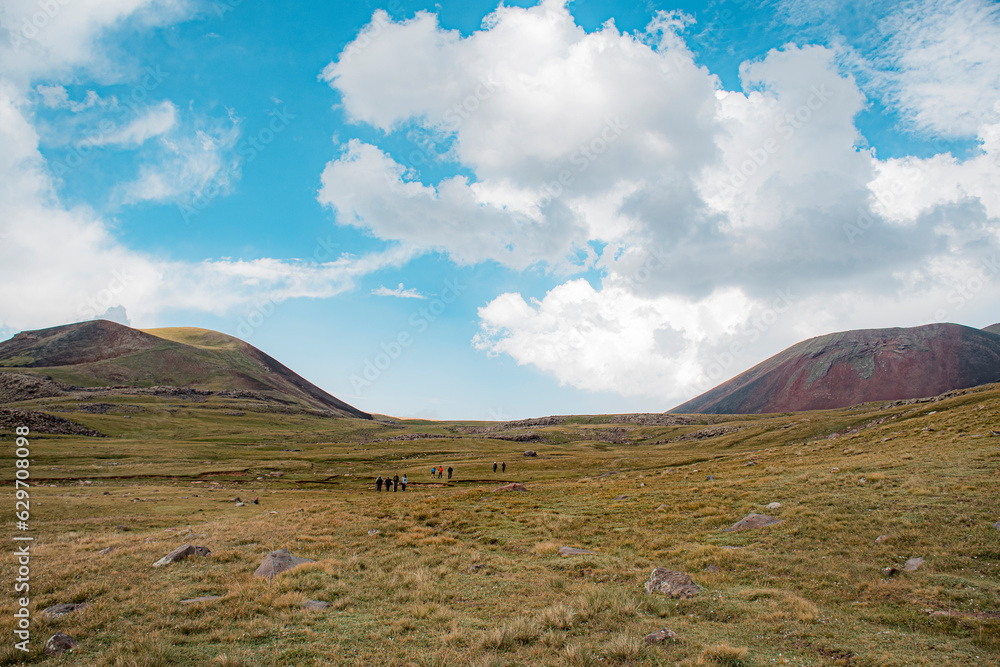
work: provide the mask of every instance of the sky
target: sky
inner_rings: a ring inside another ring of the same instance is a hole
[[[197,326],[229,333],[257,346],[334,395],[366,411],[403,417],[483,419],[668,410],[803,339],[842,330],[953,322],[979,328],[1000,321],[1000,12],[1000,4],[978,0],[908,2],[793,0],[479,2],[259,2],[248,0],[5,0],[0,7],[0,335],[103,317],[138,327]]]

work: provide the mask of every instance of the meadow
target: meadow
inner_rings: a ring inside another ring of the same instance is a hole
[[[1000,436],[1000,386],[992,385],[921,402],[870,404],[842,410],[755,416],[604,415],[562,417],[538,424],[335,419],[249,400],[132,396],[27,400],[15,407],[46,410],[107,434],[106,438],[31,434],[31,652],[13,648],[14,542],[0,561],[9,601],[1,618],[0,663],[130,666],[183,665],[474,665],[765,665],[926,666],[1000,664]],[[642,588],[654,566],[685,572],[702,588],[696,597],[676,601]],[[315,560],[268,581],[252,575],[267,553],[278,548]],[[154,569],[152,563],[183,543],[208,547],[212,554]],[[55,659],[41,654],[45,640],[59,630],[79,640],[76,650]],[[757,530],[722,532],[750,512],[770,514],[782,523]],[[409,476],[407,492],[375,493],[374,478],[389,473]],[[13,433],[5,432],[0,467],[10,489],[15,471]],[[50,620],[40,611],[61,603],[88,603],[84,609]],[[646,646],[645,635],[669,627],[677,639]],[[430,467],[453,466],[454,479],[430,479]],[[562,557],[563,545],[591,550],[594,554]],[[13,537],[14,491],[10,491],[7,528]],[[496,491],[507,482],[522,482],[528,491]],[[302,608],[306,599],[331,603],[321,611]],[[924,558],[917,571],[903,571],[905,560]],[[507,462],[506,473],[493,473],[492,462]]]

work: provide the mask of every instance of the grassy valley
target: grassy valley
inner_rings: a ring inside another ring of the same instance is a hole
[[[32,435],[31,444],[33,649],[26,658],[7,643],[0,655],[5,664],[41,662],[44,639],[61,630],[81,641],[76,650],[60,659],[66,665],[852,665],[985,665],[1000,661],[1000,513],[996,488],[1000,458],[1000,387],[992,385],[926,402],[871,404],[849,409],[761,416],[579,416],[514,424],[338,419],[242,398],[135,396],[41,398],[12,405],[68,418],[109,437]],[[692,599],[674,600],[642,588],[654,566],[688,573],[702,590]],[[252,576],[266,553],[282,548],[314,561],[268,581]],[[153,569],[152,563],[184,542],[208,547],[212,554]],[[783,522],[760,530],[722,531],[751,512],[769,514]],[[407,474],[406,493],[374,493],[374,477]],[[86,602],[89,606],[54,620],[39,614],[48,605]],[[6,431],[1,464],[13,478],[13,435]],[[644,636],[667,626],[678,638],[647,647]],[[430,479],[430,467],[454,466],[454,479]],[[590,555],[560,557],[563,545],[592,550]],[[0,563],[8,582],[16,576],[13,557]],[[506,482],[523,482],[528,492],[495,490]],[[331,603],[317,612],[301,607],[307,599]],[[924,558],[917,571],[903,571],[905,560]],[[9,638],[14,620],[7,614],[0,623]],[[493,472],[492,461],[507,462],[507,473]],[[215,600],[181,603],[200,596],[219,596]]]

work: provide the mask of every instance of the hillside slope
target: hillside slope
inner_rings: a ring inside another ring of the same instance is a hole
[[[1000,334],[954,324],[933,324],[918,327],[846,331],[818,337],[801,342],[772,357],[734,378],[671,410],[675,413],[748,414],[839,408],[875,400],[893,400],[934,396],[953,390],[1000,381]]]
[[[109,321],[99,320],[23,332],[0,344],[0,370],[47,376],[64,383],[85,387],[125,385],[135,387],[170,386],[216,391],[255,391],[294,402],[313,409],[329,410],[341,415],[369,419],[371,416],[347,404],[309,382],[270,356],[245,342],[222,333],[197,328],[181,328],[138,330]]]

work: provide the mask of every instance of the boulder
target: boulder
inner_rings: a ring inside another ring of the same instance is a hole
[[[751,513],[722,532],[737,532],[750,529],[757,529],[773,525],[779,524],[783,521],[770,516],[762,514]]]
[[[695,584],[689,575],[680,572],[668,570],[664,568],[655,568],[652,572],[649,579],[644,586],[647,593],[659,592],[671,598],[692,598],[700,592],[700,588]]]
[[[254,573],[254,576],[264,578],[270,579],[284,572],[306,563],[316,562],[311,559],[293,556],[287,549],[281,549],[279,550],[270,552],[264,559],[261,564]]]
[[[153,564],[154,567],[158,567],[183,560],[192,555],[199,556],[208,556],[211,552],[207,547],[184,544],[171,552]]]
[[[313,611],[319,611],[331,607],[330,603],[325,601],[311,600],[306,600],[302,605],[306,610]]]
[[[647,645],[652,645],[662,643],[669,641],[676,641],[678,638],[677,634],[668,628],[663,628],[644,637],[644,643]]]
[[[44,654],[50,656],[59,655],[67,651],[71,651],[78,645],[78,641],[74,638],[59,631],[47,641],[44,648]]]
[[[565,557],[577,555],[592,555],[597,553],[586,549],[564,546],[558,549],[559,555]]]
[[[528,450],[524,452],[524,456],[527,457],[537,457],[537,452],[533,450]]]
[[[526,492],[527,488],[521,483],[512,483],[501,486],[495,489],[495,492],[504,491],[517,491]]]
[[[42,615],[52,619],[61,617],[87,607],[87,603],[79,603],[75,604],[69,603],[65,604],[59,604],[48,607],[41,612]]]
[[[915,557],[907,560],[904,564],[903,569],[908,572],[913,572],[920,568],[925,562],[923,558],[919,557]]]

